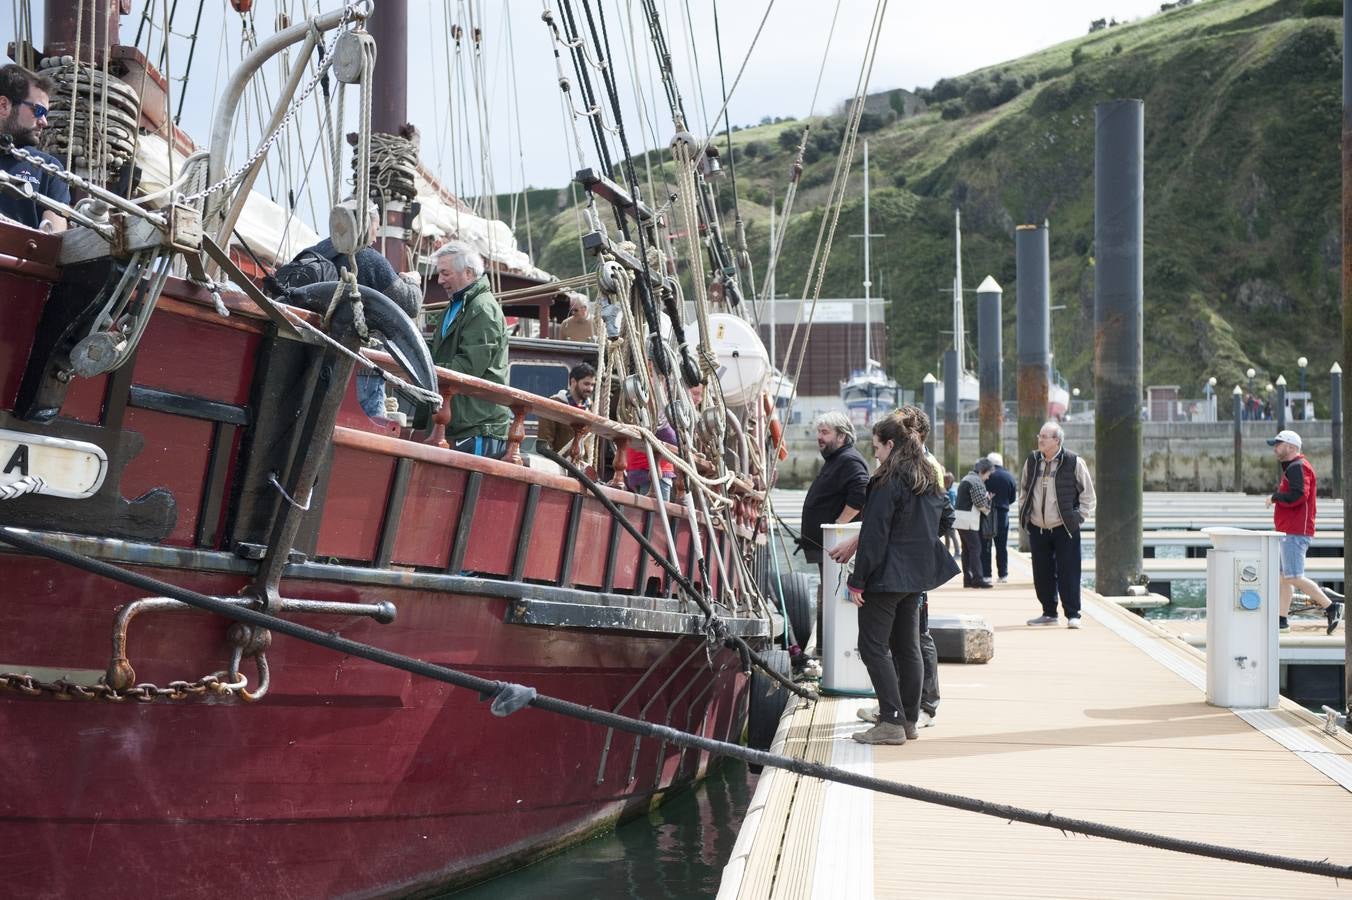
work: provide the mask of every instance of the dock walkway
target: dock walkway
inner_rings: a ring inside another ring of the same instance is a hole
[[[849,739],[864,725],[855,719],[859,698],[825,698],[814,706],[790,704],[774,750],[928,788],[1185,838],[1305,858],[1352,862],[1352,740],[1321,734],[1314,716],[1289,703],[1276,710],[1231,712],[1206,705],[1204,659],[1198,651],[1137,616],[1086,592],[1083,629],[1026,627],[1038,609],[1025,559],[1011,560],[1011,582],[986,591],[945,588],[930,595],[934,612],[982,614],[997,632],[995,657],[988,665],[941,665],[942,702],[936,725],[903,746],[866,747]],[[869,792],[767,769],[761,779],[724,876],[719,898],[782,898],[958,896],[989,897],[1220,896],[1352,897],[1350,883],[1084,837]]]

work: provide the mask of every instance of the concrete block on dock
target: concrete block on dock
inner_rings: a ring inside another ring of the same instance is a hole
[[[985,663],[994,657],[994,633],[992,627],[978,615],[931,615],[928,620],[930,633],[934,640],[940,662]]]

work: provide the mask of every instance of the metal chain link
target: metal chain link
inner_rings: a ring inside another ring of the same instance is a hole
[[[260,146],[253,155],[234,171],[209,187],[183,198],[185,203],[196,203],[230,186],[244,176],[267,153],[288,127],[304,103],[320,83],[333,64],[334,56],[333,52],[339,37],[345,32],[341,27],[334,31],[333,37],[323,48],[323,59],[309,82],[292,101],[286,113],[268,138]],[[342,25],[355,19],[354,13],[359,3],[348,3]]]
[[[244,692],[247,687],[247,677],[240,672],[236,681],[228,682],[221,679],[227,674],[223,671],[204,676],[192,682],[176,680],[163,687],[150,683],[140,683],[123,690],[116,690],[102,681],[92,686],[81,685],[61,679],[51,682],[41,681],[26,673],[0,672],[0,691],[13,690],[28,696],[50,695],[62,700],[76,699],[121,702],[132,700],[143,703],[150,703],[162,698],[179,701],[194,697],[213,696],[229,696]]]

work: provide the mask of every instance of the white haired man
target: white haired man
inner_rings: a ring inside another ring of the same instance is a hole
[[[433,341],[432,356],[436,364],[459,373],[506,385],[508,376],[508,346],[504,316],[484,274],[484,262],[479,253],[463,241],[450,241],[435,251],[433,259],[438,282],[450,295],[450,302],[438,324]],[[510,414],[506,408],[492,402],[462,395],[452,397],[451,420],[447,428],[447,439],[454,450],[499,459],[505,451]]]
[[[560,324],[560,335],[563,340],[582,342],[593,342],[595,338],[593,322],[590,315],[590,306],[585,297],[578,295],[573,295],[570,300],[570,316]]]
[[[1042,615],[1028,621],[1027,625],[1052,626],[1059,624],[1057,599],[1065,610],[1068,628],[1077,629],[1081,626],[1080,580],[1081,576],[1081,526],[1093,513],[1096,500],[1091,476],[1083,459],[1063,448],[1064,430],[1058,422],[1048,421],[1038,430],[1037,449],[1025,460],[1020,487],[1019,523],[1028,535],[1036,595],[1042,608]]]
[[[864,505],[869,475],[867,463],[854,445],[855,437],[853,425],[843,412],[830,412],[817,417],[815,428],[819,449],[825,461],[807,493],[802,512],[800,545],[808,562],[818,565],[820,574],[822,566],[823,525],[830,523],[844,524],[853,521]],[[819,651],[822,633],[822,598],[819,590],[817,618],[817,639]]]

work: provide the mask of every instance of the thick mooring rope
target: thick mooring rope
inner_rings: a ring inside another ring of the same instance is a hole
[[[145,590],[151,595],[169,597],[231,619],[264,628],[340,652],[479,693],[481,700],[492,700],[491,712],[504,717],[528,706],[686,748],[695,749],[886,794],[1029,824],[1194,855],[1301,873],[1337,878],[1352,878],[1352,867],[1321,860],[1309,860],[1183,839],[1002,804],[863,775],[826,765],[760,751],[543,695],[527,685],[489,680],[394,653],[184,589],[47,544],[9,527],[0,528],[0,542]]]

